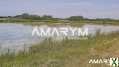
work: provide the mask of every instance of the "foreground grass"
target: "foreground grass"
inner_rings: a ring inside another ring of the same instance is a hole
[[[8,54],[1,56],[0,57],[0,61],[1,67],[13,67],[12,65],[12,64],[16,65],[14,67],[107,67],[105,66],[95,65],[93,66],[89,64],[88,65],[88,60],[93,56],[100,57],[98,56],[102,57],[115,56],[119,57],[119,33],[111,33],[113,34],[103,35],[98,34],[94,37],[88,37],[88,39],[84,40],[67,40],[69,39],[64,40],[61,42],[52,42],[51,40],[47,39],[43,42],[39,44],[37,44],[31,47],[29,52],[21,52],[17,55],[12,54]]]

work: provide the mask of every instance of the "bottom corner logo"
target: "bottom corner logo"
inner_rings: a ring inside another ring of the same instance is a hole
[[[110,66],[117,67],[118,65],[118,58],[110,58]]]

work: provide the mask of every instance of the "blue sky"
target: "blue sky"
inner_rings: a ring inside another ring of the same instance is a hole
[[[66,17],[70,16],[79,15],[90,18],[119,18],[119,0],[0,0],[0,15],[3,16],[14,15],[18,14],[25,13],[35,14],[42,15],[46,14],[55,16],[56,17]]]

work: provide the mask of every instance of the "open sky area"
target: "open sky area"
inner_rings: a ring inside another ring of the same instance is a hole
[[[78,15],[90,18],[115,18],[115,19],[119,18],[119,0],[0,0],[0,16],[12,16],[17,15],[23,13],[27,13],[41,15],[48,14],[46,15],[51,15],[55,17],[66,17],[71,16]]]

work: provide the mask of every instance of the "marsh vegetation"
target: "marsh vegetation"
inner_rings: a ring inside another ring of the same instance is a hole
[[[106,35],[97,33],[96,36],[92,37],[89,36],[88,39],[84,40],[70,40],[66,39],[60,42],[54,42],[49,39],[45,39],[42,43],[36,44],[31,47],[30,48],[29,52],[26,51],[22,52],[18,52],[20,53],[16,55],[13,53],[10,54],[8,53],[5,54],[0,56],[0,61],[1,67],[13,67],[10,65],[18,65],[14,67],[18,67],[50,67],[80,67],[78,66],[85,67],[91,67],[93,66],[89,64],[88,65],[88,60],[93,57],[97,57],[101,56],[102,57],[115,56],[119,57],[118,50],[119,52],[119,34],[118,32],[116,33],[111,33]],[[92,65],[97,67],[103,66],[101,65]],[[5,66],[6,65],[8,66]]]

